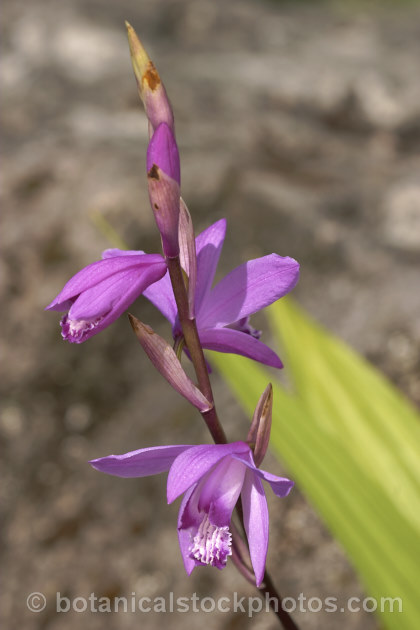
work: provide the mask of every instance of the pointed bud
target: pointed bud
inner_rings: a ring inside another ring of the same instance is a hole
[[[172,109],[164,87],[156,69],[139,40],[136,33],[130,24],[126,22],[127,33],[129,42],[131,59],[140,97],[143,101],[146,113],[150,123],[149,128],[150,136],[160,123],[164,122],[174,131],[174,121]]]
[[[183,396],[202,413],[210,410],[212,406],[206,398],[185,373],[172,347],[149,327],[130,314],[129,315],[130,322],[137,337],[143,348],[151,361],[156,368],[175,390]]]
[[[189,316],[192,320],[195,316],[195,296],[197,273],[197,263],[194,230],[191,216],[185,203],[181,197],[180,202],[179,235],[180,255],[181,265],[188,277],[188,290],[189,312]]]
[[[261,396],[254,412],[253,418],[247,438],[247,442],[251,447],[254,453],[254,460],[257,467],[262,463],[268,447],[270,436],[272,417],[273,390],[270,382]]]

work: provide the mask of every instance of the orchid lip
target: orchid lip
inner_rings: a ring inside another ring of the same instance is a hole
[[[97,327],[104,318],[106,314],[100,316],[93,320],[78,320],[69,318],[68,313],[61,318],[60,324],[62,329],[62,335],[63,339],[68,341],[71,343],[82,343],[88,334]]]
[[[200,564],[214,566],[220,569],[225,568],[228,556],[232,555],[232,536],[228,526],[218,527],[210,522],[208,514],[205,514],[192,541],[190,552],[190,556]]]

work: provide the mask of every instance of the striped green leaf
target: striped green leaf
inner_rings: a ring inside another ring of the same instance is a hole
[[[309,319],[291,299],[283,299],[268,309],[272,330],[282,348],[286,366],[284,371],[292,384],[290,389],[281,384],[276,373],[242,357],[212,353],[212,360],[249,414],[269,381],[273,382],[274,396],[273,423],[271,445],[301,489],[347,552],[369,595],[380,602],[382,598],[402,598],[403,612],[399,614],[397,602],[393,612],[386,611],[381,614],[382,625],[393,630],[418,630],[420,623],[419,573],[420,557],[420,415],[399,391],[357,353]]]

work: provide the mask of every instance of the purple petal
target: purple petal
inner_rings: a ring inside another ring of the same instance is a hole
[[[214,278],[225,236],[226,232],[226,219],[221,219],[213,224],[197,236],[196,240],[197,262],[197,278],[196,301],[196,309],[198,314],[202,302],[210,291]]]
[[[193,447],[183,453],[174,462],[171,468],[168,476],[167,495],[168,503],[172,502],[179,496],[193,485],[197,483],[210,469],[217,464],[219,460],[228,455],[237,454],[245,454],[250,450],[248,445],[243,442],[236,442],[234,443],[218,445],[213,444],[209,445],[201,445]]]
[[[147,286],[160,279],[166,271],[166,265],[163,261],[149,265],[138,265],[112,275],[90,288],[82,292],[77,298],[69,310],[69,315],[71,319],[89,320],[112,311],[115,319],[131,305]]]
[[[229,325],[229,327],[252,336],[257,339],[261,339],[260,338],[262,334],[262,331],[254,328],[250,323],[250,317],[246,317],[233,323]]]
[[[185,568],[188,575],[190,575],[195,567],[199,564],[192,558],[190,553],[191,547],[191,541],[196,532],[200,519],[196,505],[192,505],[192,503],[196,504],[196,501],[191,501],[191,498],[197,486],[194,486],[186,492],[181,502],[178,519],[178,536],[179,544]]]
[[[149,286],[142,294],[163,314],[163,316],[168,320],[172,326],[174,326],[177,314],[177,308],[169,275],[168,271],[162,279]]]
[[[175,459],[183,452],[191,447],[187,445],[172,445],[170,446],[161,446],[141,449],[120,455],[110,455],[106,457],[96,459],[89,462],[94,468],[102,472],[116,476],[123,477],[141,477],[154,475],[168,470]]]
[[[100,332],[116,320],[132,303],[143,291],[145,287],[159,279],[165,273],[166,263],[158,263],[150,267],[144,267],[141,274],[139,268],[115,275],[82,293],[71,306],[68,313],[61,321],[63,338],[74,343],[81,343]]]
[[[205,482],[201,489],[198,508],[209,514],[209,519],[212,524],[218,527],[229,526],[231,518],[232,512],[236,504],[243,486],[244,478],[247,469],[240,461],[228,456],[222,459],[212,470],[207,473]]]
[[[263,487],[261,481],[255,476],[251,470],[247,470],[243,486],[242,495],[242,500],[244,519],[244,524],[247,536],[249,547],[251,560],[255,575],[256,581],[256,586],[260,585],[264,577],[269,535],[269,520],[267,503]]]
[[[165,173],[180,184],[180,161],[178,149],[174,135],[169,126],[164,121],[157,126],[149,143],[147,154],[147,171],[149,172],[153,165],[157,166]]]
[[[163,257],[157,254],[150,255],[140,254],[138,255],[120,256],[94,262],[81,270],[68,281],[62,290],[46,309],[60,311],[67,310],[66,304],[69,300],[73,300],[82,292],[92,287],[113,275],[127,270],[133,267],[145,265],[148,266],[154,263],[163,263]]]
[[[296,285],[299,273],[299,264],[293,259],[272,254],[267,256],[246,262],[235,269],[219,282],[202,303],[197,317],[199,328],[210,328],[224,326],[237,321],[252,314],[269,305],[285,295]]]
[[[243,454],[238,454],[236,453],[232,456],[242,462],[260,478],[269,483],[275,495],[281,498],[287,497],[295,483],[287,478],[277,476],[256,467],[253,460],[252,452],[250,450],[249,453]]]
[[[102,259],[125,256],[129,256],[144,255],[145,252],[141,250],[124,250],[116,248],[110,248],[102,251]]]
[[[228,328],[214,328],[209,330],[199,330],[199,335],[202,346],[209,350],[214,350],[219,352],[232,353],[247,357],[271,367],[282,368],[283,365],[277,354],[262,342],[247,334],[239,331]]]
[[[270,486],[276,496],[283,498],[287,496],[290,492],[294,485],[294,482],[286,478],[279,477],[270,473],[260,469],[256,469],[255,472],[258,476],[266,481]]]

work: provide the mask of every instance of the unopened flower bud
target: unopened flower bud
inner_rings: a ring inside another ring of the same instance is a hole
[[[160,123],[164,122],[174,131],[174,119],[172,109],[164,87],[157,71],[138,38],[136,33],[130,24],[126,22],[127,31],[130,49],[131,59],[140,97],[144,105],[147,117],[150,123],[150,137]]]
[[[262,463],[268,447],[271,429],[272,415],[273,393],[272,385],[269,384],[261,396],[254,412],[253,418],[246,442],[251,446],[254,454],[254,460],[257,467]]]

